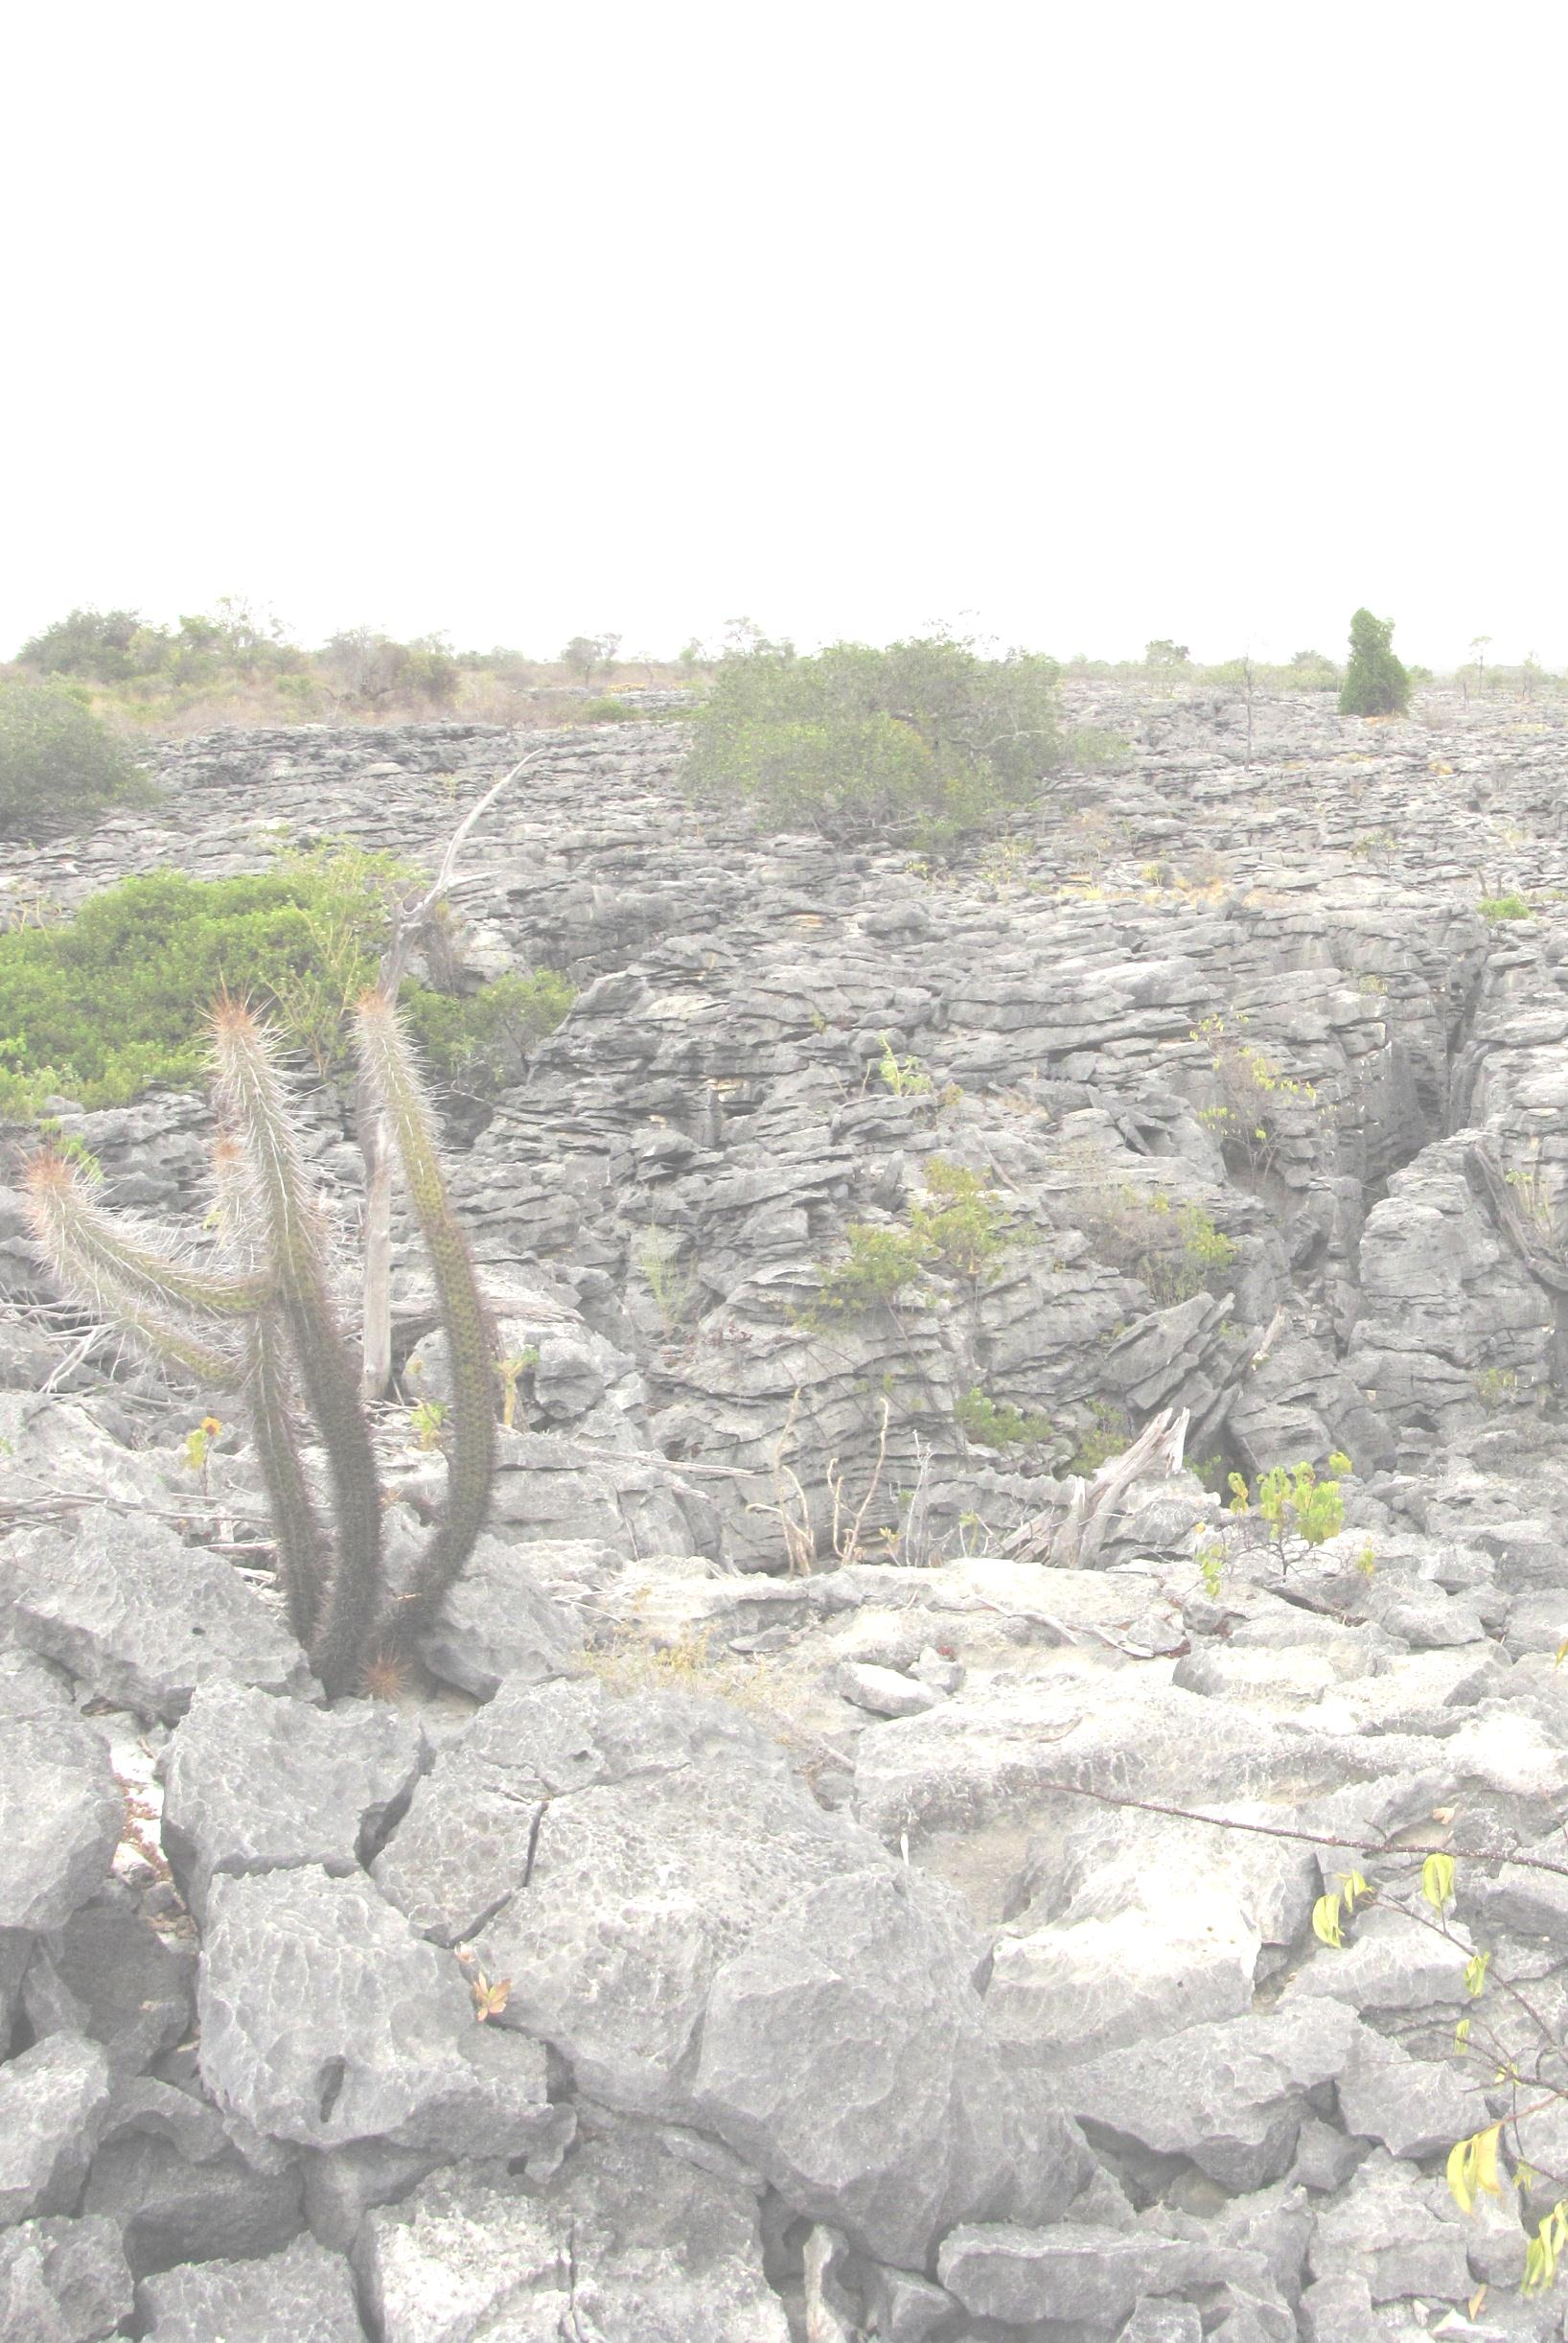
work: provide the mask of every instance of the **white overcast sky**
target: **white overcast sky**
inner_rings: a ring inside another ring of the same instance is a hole
[[[664,653],[743,613],[806,645],[844,635],[880,641],[940,622],[1057,654],[1128,655],[1169,634],[1205,658],[1340,648],[1356,604],[1395,617],[1406,658],[1451,663],[1483,633],[1493,652],[1565,664],[1563,13],[1547,6],[1109,0],[1032,7],[870,0],[537,7],[528,0],[274,0],[267,8],[81,1],[12,12],[5,36],[5,559],[0,568],[0,656],[72,605],[132,606],[159,619],[241,592],[311,641],[356,623],[552,655],[570,632],[608,630]]]

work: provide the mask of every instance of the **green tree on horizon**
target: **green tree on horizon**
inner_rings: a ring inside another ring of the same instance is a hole
[[[1350,622],[1349,654],[1339,702],[1340,712],[1367,716],[1403,713],[1408,707],[1411,691],[1411,677],[1393,650],[1394,620],[1377,618],[1365,606],[1355,612]]]

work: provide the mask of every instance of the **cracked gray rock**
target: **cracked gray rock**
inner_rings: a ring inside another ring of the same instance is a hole
[[[160,1760],[165,1789],[164,1845],[181,1891],[198,1920],[204,1915],[212,1877],[252,1874],[278,1868],[318,1866],[340,1877],[353,1874],[373,1852],[388,1821],[404,1806],[425,1761],[426,1744],[420,1728],[384,1705],[351,1701],[329,1711],[237,1683],[200,1686]]]
[[[62,1928],[104,1883],[125,1822],[125,1810],[104,1738],[75,1715],[60,1686],[20,1655],[0,1658],[0,1931],[42,1933]]]
[[[58,2034],[0,2065],[0,2224],[74,2212],[110,2098],[109,2065],[102,2048],[80,2037]]]
[[[116,2223],[101,2215],[80,2218],[47,2217],[32,2220],[0,2233],[0,2343],[95,2343],[118,2331],[132,2309],[132,2281]]]
[[[764,2276],[754,2197],[631,2133],[585,2143],[545,2191],[529,2195],[469,2171],[435,2175],[403,2203],[369,2214],[355,2254],[370,2308],[387,2343],[472,2343],[501,2331],[518,2343],[554,2343],[563,2332],[599,2333],[619,2343],[789,2343],[789,2322]]]
[[[317,2149],[376,2138],[460,2154],[521,2155],[558,2134],[561,2120],[545,2099],[544,2053],[535,2042],[476,2036],[473,2000],[455,1959],[421,1938],[363,1878],[336,1878],[318,1868],[293,1868],[213,1881],[197,1989],[201,2076],[217,2101],[268,2137]]]
[[[308,1692],[312,1684],[302,1652],[283,1622],[227,1563],[207,1551],[186,1547],[173,1531],[156,1520],[98,1509],[80,1515],[73,1536],[48,1526],[27,1531],[0,1546],[0,1618],[21,1645],[65,1668],[99,1698],[170,1723],[182,1715],[198,1684],[230,1682],[280,1692]]]
[[[177,2267],[142,2279],[135,2290],[136,2308],[149,2343],[363,2343],[364,2330],[358,2314],[352,2273],[346,2260],[308,2238],[300,2238],[281,2251],[256,2259],[213,2262]]]

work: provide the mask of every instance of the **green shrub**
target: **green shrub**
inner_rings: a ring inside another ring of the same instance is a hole
[[[898,643],[885,650],[842,642],[810,658],[772,644],[724,658],[716,670],[710,696],[697,715],[689,777],[696,791],[716,800],[737,798],[774,826],[809,826],[836,836],[915,827],[934,845],[991,826],[1009,807],[1028,802],[1062,756],[1055,708],[1056,662],[1019,653],[988,661],[964,642],[930,638]]]
[[[1482,898],[1478,907],[1483,916],[1492,921],[1503,921],[1528,918],[1533,916],[1530,904],[1514,891],[1500,895]]]
[[[610,723],[638,721],[644,712],[616,695],[606,694],[582,704],[575,711],[578,721],[592,723]]]
[[[1088,1236],[1096,1257],[1108,1265],[1141,1281],[1160,1309],[1179,1303],[1203,1290],[1217,1291],[1236,1258],[1236,1247],[1200,1205],[1191,1201],[1173,1202],[1164,1191],[1142,1191],[1128,1181],[1114,1189],[1098,1183],[1081,1192],[1073,1204],[1073,1218]]]
[[[823,1274],[812,1317],[818,1324],[864,1317],[879,1307],[889,1306],[918,1281],[931,1259],[931,1247],[925,1239],[904,1229],[851,1221],[846,1229],[847,1257]]]
[[[1378,619],[1364,607],[1356,611],[1350,622],[1349,655],[1339,701],[1340,712],[1366,716],[1404,712],[1409,703],[1412,681],[1392,648],[1394,621]]]
[[[1071,1473],[1090,1477],[1112,1458],[1121,1453],[1131,1443],[1133,1436],[1131,1421],[1125,1410],[1110,1402],[1098,1398],[1091,1403],[1089,1425],[1079,1436],[1077,1447],[1067,1467]]]
[[[0,684],[0,837],[31,842],[77,829],[113,807],[149,801],[153,792],[120,743],[111,737],[73,690],[60,684]]]
[[[562,1024],[576,996],[576,988],[561,971],[545,968],[527,975],[511,971],[467,995],[452,995],[409,983],[402,994],[405,1020],[429,1070],[440,1079],[486,1096],[519,1079],[529,1048]]]
[[[290,857],[268,872],[204,883],[173,870],[128,879],[91,898],[72,921],[0,935],[0,1110],[30,1117],[51,1092],[71,1096],[89,1108],[122,1105],[155,1086],[200,1087],[208,1062],[204,1025],[209,1003],[222,992],[262,1002],[276,1013],[287,1039],[330,1075],[346,1067],[348,1011],[374,977],[389,932],[389,905],[411,876],[394,858],[338,846]],[[568,982],[552,971],[509,976],[460,999],[407,981],[402,997],[406,1019],[436,1075],[479,1089],[509,1079],[519,1053],[564,1015],[572,996]]]
[[[909,1216],[911,1231],[927,1249],[929,1257],[956,1275],[979,1279],[1015,1238],[1012,1221],[1000,1203],[994,1186],[984,1175],[933,1155],[924,1166],[923,1181],[931,1202],[915,1205]]]
[[[967,1439],[979,1445],[998,1450],[1041,1444],[1051,1436],[1052,1427],[1048,1417],[1039,1411],[1023,1412],[1011,1403],[992,1401],[979,1386],[973,1386],[961,1396],[955,1409],[955,1419]]]

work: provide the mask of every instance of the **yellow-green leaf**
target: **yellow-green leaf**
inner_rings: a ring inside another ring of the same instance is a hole
[[[1452,1898],[1455,1871],[1453,1859],[1446,1854],[1435,1853],[1427,1857],[1422,1865],[1421,1883],[1423,1896],[1440,1913]]]
[[[1457,2054],[1464,2054],[1467,2049],[1471,2028],[1471,2020],[1466,2017],[1460,2020],[1456,2026],[1454,2039],[1454,2050]]]
[[[1343,1949],[1343,1937],[1340,1922],[1341,1896],[1335,1891],[1319,1898],[1313,1907],[1312,1925],[1314,1933],[1323,1943],[1334,1949]]]
[[[1474,2212],[1475,2198],[1473,2183],[1473,2142],[1463,2139],[1452,2147],[1446,2161],[1445,2173],[1450,2192],[1462,2212],[1469,2214]]]
[[[1484,1990],[1491,1955],[1489,1950],[1476,1953],[1466,1963],[1464,1973],[1466,1989],[1472,1998],[1479,1998]]]

